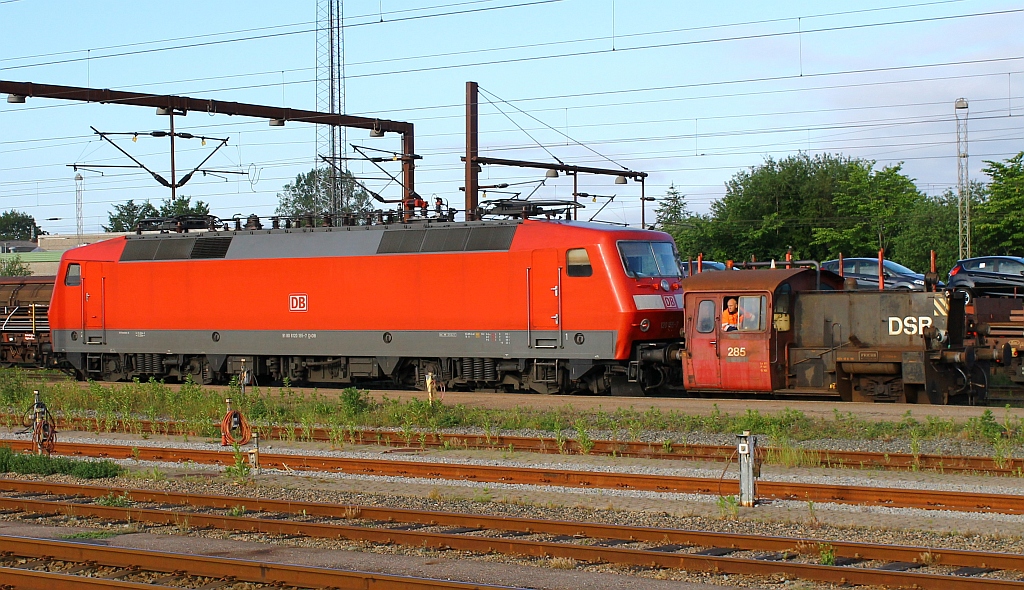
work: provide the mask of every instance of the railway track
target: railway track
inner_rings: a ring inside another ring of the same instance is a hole
[[[579,561],[760,576],[781,576],[842,584],[945,589],[1024,588],[1024,556],[1016,554],[863,543],[791,537],[777,537],[453,513],[229,496],[218,496],[95,486],[84,486],[0,479],[0,508],[5,510],[162,525],[187,526],[273,535],[302,536],[481,553],[498,553],[534,557],[560,557]],[[126,507],[95,504],[94,500],[114,495],[125,499]],[[245,516],[234,516],[243,505]],[[38,555],[55,556],[42,550]]]
[[[260,467],[296,471],[326,471],[368,476],[393,476],[434,480],[460,480],[484,483],[501,483],[673,493],[688,493],[721,496],[738,494],[739,486],[736,480],[611,472],[587,471],[470,464],[347,458],[341,457],[259,453]],[[1021,496],[1012,494],[986,494],[950,491],[760,481],[756,487],[761,500],[787,500],[987,513],[1024,514],[1024,503]],[[70,443],[57,442],[54,453],[61,455],[117,459],[130,459],[176,463],[189,461],[200,464],[233,465],[237,459],[233,453],[207,450]],[[7,441],[16,451],[34,451],[33,443],[26,441]]]
[[[463,435],[425,432],[407,433],[374,429],[353,429],[339,434],[326,428],[313,428],[273,426],[269,433],[271,439],[413,447],[421,448],[510,450],[548,454],[581,454],[657,459],[726,462],[734,459],[735,447],[726,445],[705,445],[635,441],[601,440],[590,441],[586,446],[573,439],[492,435]],[[820,467],[898,470],[932,470],[940,472],[1024,476],[1024,458],[1004,458],[927,454],[799,449],[803,463]],[[134,421],[129,425],[120,422],[115,424],[103,423],[91,418],[61,419],[57,423],[58,429],[91,432],[113,429],[122,432],[179,435],[197,435],[188,426],[169,421]],[[758,447],[759,458],[764,462],[771,462],[783,451],[770,447]]]
[[[381,590],[482,590],[508,587],[475,584],[336,569],[297,566],[242,560],[99,546],[90,544],[0,535],[0,581],[4,586],[21,590],[52,590],[56,588],[120,589],[201,588],[228,590],[235,588],[267,588]]]

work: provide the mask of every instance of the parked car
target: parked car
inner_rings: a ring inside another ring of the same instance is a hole
[[[723,271],[728,269],[724,263],[706,260],[705,260],[701,264],[701,272],[712,271]],[[691,271],[690,266],[688,262],[684,261],[680,265],[683,279],[691,275]],[[692,263],[692,274],[697,274],[697,262],[695,259]]]
[[[969,302],[974,296],[988,295],[1007,296],[1024,296],[1024,258],[1012,256],[988,256],[961,260],[951,269],[946,287],[949,292],[959,291],[964,293]]]
[[[914,290],[923,291],[925,287],[924,275],[892,261],[883,260],[884,289],[893,290]],[[877,290],[879,286],[878,275],[878,258],[844,258],[843,263],[843,277],[856,279],[858,289],[866,289]],[[839,260],[830,260],[821,265],[821,269],[839,273]],[[940,281],[939,286],[943,286]]]

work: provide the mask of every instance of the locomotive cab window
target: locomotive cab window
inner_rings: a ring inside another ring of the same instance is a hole
[[[710,333],[714,331],[715,327],[715,323],[716,307],[714,302],[710,300],[704,300],[699,303],[696,324],[697,333]]]
[[[774,295],[773,316],[773,325],[776,330],[780,332],[785,332],[790,330],[790,308],[792,289],[790,283],[784,283],[776,290]]]
[[[665,277],[681,278],[678,260],[678,253],[673,242],[623,241],[618,243],[618,248],[627,276],[634,278]]]
[[[593,271],[587,251],[583,248],[568,250],[566,254],[566,269],[568,277],[587,277],[592,276]]]
[[[64,282],[66,286],[79,286],[81,283],[81,269],[80,264],[74,263],[70,263],[67,268]]]
[[[726,296],[725,305],[722,311],[722,330],[727,332],[738,331],[743,332],[764,331],[766,323],[767,299],[763,294],[756,296]]]
[[[740,331],[761,331],[765,330],[766,324],[766,308],[767,300],[766,296],[761,295],[759,296],[743,296],[739,297],[739,305],[740,315],[738,327]]]

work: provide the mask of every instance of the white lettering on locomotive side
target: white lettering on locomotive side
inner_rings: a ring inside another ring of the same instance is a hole
[[[888,335],[893,336],[902,334],[911,335],[919,334],[925,329],[933,324],[932,318],[925,316],[908,316],[903,318],[892,316],[888,318]]]
[[[304,293],[294,293],[288,295],[289,301],[289,312],[304,312],[308,311],[308,295]]]

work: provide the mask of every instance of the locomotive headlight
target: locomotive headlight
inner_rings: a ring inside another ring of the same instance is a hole
[[[660,282],[660,287],[662,290],[667,292],[670,291],[671,287],[670,283],[667,280],[663,279]]]
[[[647,332],[649,329],[651,324],[650,320],[645,318],[645,319],[641,320],[640,324],[639,325],[641,332]]]

